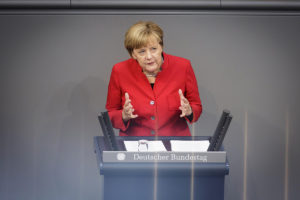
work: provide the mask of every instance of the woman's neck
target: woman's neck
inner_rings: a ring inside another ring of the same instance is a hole
[[[148,80],[151,85],[153,83],[154,85],[156,78],[157,77],[147,77]]]

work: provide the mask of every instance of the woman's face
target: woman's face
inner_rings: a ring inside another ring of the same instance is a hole
[[[151,74],[156,73],[159,71],[163,61],[162,58],[162,48],[161,46],[156,39],[152,38],[154,39],[148,41],[150,42],[145,46],[141,48],[137,49],[134,49],[132,53],[132,57],[137,60],[137,61],[142,68],[145,73],[147,73]]]

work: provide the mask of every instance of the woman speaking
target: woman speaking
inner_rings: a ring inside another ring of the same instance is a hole
[[[187,122],[192,123],[197,121],[202,111],[202,107],[197,85],[197,81],[194,74],[190,61],[186,59],[167,54],[163,50],[163,31],[158,25],[152,22],[145,22],[141,21],[131,26],[126,33],[124,44],[131,58],[122,62],[118,63],[113,67],[108,88],[106,107],[114,128],[120,129],[120,136],[189,136],[191,135]]]

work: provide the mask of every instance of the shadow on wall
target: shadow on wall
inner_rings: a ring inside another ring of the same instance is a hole
[[[245,116],[236,117],[229,129],[224,144],[228,155],[230,166],[229,176],[226,177],[225,190],[226,199],[242,199],[244,194],[249,199],[277,199],[283,197],[284,193],[284,172],[285,168],[284,164],[285,156],[285,135],[284,128],[279,124],[271,123],[265,118],[260,116],[254,111],[245,109],[244,114]],[[230,193],[234,184],[236,193]],[[239,110],[239,114],[244,113]],[[244,164],[246,164],[246,168],[244,169]],[[276,182],[276,185],[269,183],[273,183]],[[269,191],[266,193],[263,191]],[[245,185],[242,184],[244,181]]]
[[[100,102],[106,102],[106,95],[101,94],[100,91],[106,91],[107,86],[97,78],[90,77],[74,87],[72,91],[68,105],[68,110],[72,113],[63,120],[63,124],[61,125],[60,138],[61,143],[58,148],[64,151],[57,156],[57,164],[59,164],[56,169],[57,175],[57,180],[59,192],[61,194],[68,193],[68,198],[75,199],[83,199],[90,195],[88,193],[94,193],[94,189],[90,188],[91,183],[90,180],[95,180],[100,179],[99,173],[96,177],[88,177],[94,174],[89,172],[93,171],[97,172],[96,167],[95,157],[93,149],[93,136],[98,135],[100,130],[97,118],[98,113],[96,111],[98,110],[97,105],[99,106]],[[94,187],[99,184],[93,184]],[[68,157],[67,160],[64,158]]]
[[[270,123],[269,119],[262,117],[257,113],[249,111],[248,114],[248,123],[247,146],[248,146],[247,153],[247,174],[246,180],[247,184],[247,199],[284,199],[285,171],[285,134],[286,134],[284,125],[285,119],[284,114],[282,117],[282,124]],[[276,184],[270,184],[272,183],[278,183]],[[270,192],[263,192],[268,191]]]
[[[203,112],[197,123],[196,122],[194,126],[195,131],[195,135],[206,136],[211,136],[213,135],[218,123],[223,110],[225,109],[229,109],[233,115],[233,119],[225,137],[223,144],[228,156],[230,166],[229,175],[225,177],[226,184],[225,185],[225,195],[226,199],[242,199],[243,185],[239,183],[243,182],[243,164],[244,156],[243,152],[244,148],[244,131],[243,126],[244,122],[243,115],[244,110],[231,109],[224,107],[219,107],[217,103],[214,95],[204,87],[198,85],[203,107]],[[235,193],[229,193],[233,189],[227,186],[235,185],[236,191]],[[238,114],[241,116],[239,118]]]
[[[212,93],[205,88],[206,87],[198,86],[200,97],[202,104],[202,113],[200,117],[196,123],[190,127],[191,129],[192,134],[196,136],[212,136],[217,125],[220,115],[221,117],[221,112],[219,115],[218,111],[218,107],[216,103],[215,98]],[[194,130],[195,132],[193,134],[192,128],[194,125]]]
[[[79,83],[68,83],[61,87],[53,96],[47,107],[46,125],[45,130],[48,132],[40,137],[41,145],[39,148],[41,150],[38,158],[42,158],[42,162],[37,162],[39,170],[38,181],[39,189],[37,199],[44,199],[45,196],[51,199],[94,199],[99,198],[101,191],[99,190],[100,178],[96,163],[96,159],[93,148],[93,136],[100,135],[100,128],[97,119],[98,111],[102,110],[106,101],[106,96],[100,92],[107,90],[107,83],[97,77],[89,77]],[[44,151],[46,147],[49,151]]]

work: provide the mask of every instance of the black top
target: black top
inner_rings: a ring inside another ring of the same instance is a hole
[[[154,84],[155,83],[150,83],[150,84],[153,90]]]

